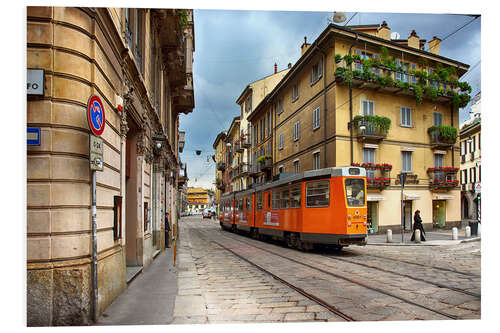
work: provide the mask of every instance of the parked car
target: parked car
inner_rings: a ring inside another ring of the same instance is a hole
[[[202,215],[203,219],[208,218],[210,219],[212,215],[210,210],[206,209],[204,210]]]

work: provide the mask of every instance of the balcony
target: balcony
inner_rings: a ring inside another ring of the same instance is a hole
[[[246,163],[241,163],[239,167],[240,176],[247,176],[249,173],[250,165]]]
[[[368,178],[367,176],[367,188],[371,189],[375,189],[382,190],[386,187],[390,185],[390,178],[377,177],[373,178]]]
[[[460,168],[448,167],[437,167],[435,168],[428,168],[427,172],[429,176],[429,187],[431,190],[446,191],[450,189],[455,188],[459,185],[456,175]]]
[[[230,170],[230,173],[229,173],[231,181],[239,177],[240,176],[239,167],[237,167],[235,168]]]
[[[222,190],[226,189],[225,188],[225,185],[222,179],[223,178],[217,178],[216,181],[216,185],[217,189]]]
[[[372,89],[382,92],[403,95],[415,96],[417,105],[421,104],[423,99],[441,102],[452,102],[455,108],[464,107],[469,103],[471,87],[465,82],[460,82],[455,78],[455,74],[449,72],[445,75],[440,76],[437,72],[429,75],[425,72],[419,71],[413,71],[403,67],[398,67],[393,60],[388,57],[384,60],[380,59],[361,59],[356,55],[345,55],[343,61],[341,55],[336,55],[337,59],[336,69],[334,74],[336,83],[340,85],[346,85],[361,89]],[[353,71],[350,66],[355,68]]]
[[[226,167],[225,162],[221,161],[219,161],[219,163],[218,161],[216,165],[217,169],[217,170],[222,171],[224,171]]]
[[[428,133],[430,137],[430,144],[432,149],[451,149],[455,143],[457,138],[457,130],[455,127],[445,126],[433,126],[428,129]]]
[[[257,177],[259,176],[261,172],[260,167],[260,163],[258,163],[254,162],[253,164],[249,165],[249,170],[248,175],[252,177]]]
[[[251,143],[250,136],[248,134],[244,134],[241,138],[241,146],[244,148],[249,148],[251,147]]]
[[[355,116],[352,122],[352,125],[356,131],[357,137],[359,141],[364,142],[368,142],[377,143],[381,141],[387,137],[388,131],[390,127],[391,121],[388,117],[374,116]]]
[[[240,140],[238,139],[234,145],[235,151],[240,152],[238,153],[242,153],[244,150],[244,149]]]
[[[412,185],[419,184],[418,174],[407,173],[406,174],[406,178],[405,185],[412,184]],[[395,185],[400,185],[400,175],[402,174],[398,174],[396,177],[395,181]]]
[[[266,157],[262,158],[262,157],[263,156],[259,157],[258,161],[259,162],[261,171],[271,170],[273,165],[271,157]],[[259,159],[260,159],[262,160],[259,161]]]

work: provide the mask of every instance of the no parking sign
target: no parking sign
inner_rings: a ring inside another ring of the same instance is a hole
[[[103,133],[105,126],[105,116],[104,107],[99,97],[93,94],[89,99],[87,109],[87,118],[90,130],[94,135],[99,136]]]

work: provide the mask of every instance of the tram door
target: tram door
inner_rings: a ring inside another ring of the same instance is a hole
[[[404,230],[412,230],[412,201],[410,200],[404,200]]]

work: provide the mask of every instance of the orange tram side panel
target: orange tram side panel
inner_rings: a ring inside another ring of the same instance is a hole
[[[253,189],[222,195],[219,219],[222,227],[228,229],[236,229],[265,235],[285,240],[291,235],[305,242],[345,246],[353,244],[366,245],[367,227],[366,183],[366,172],[364,168],[348,167],[337,167],[309,171],[299,174],[294,174],[276,181],[264,184]]]

